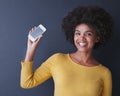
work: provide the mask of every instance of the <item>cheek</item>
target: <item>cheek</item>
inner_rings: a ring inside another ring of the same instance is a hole
[[[98,42],[98,38],[96,36],[92,36],[94,37],[88,38],[91,42],[95,43]]]
[[[94,38],[87,38],[87,40],[90,44],[94,45],[96,43],[96,39]]]
[[[77,41],[78,39],[74,37],[74,45],[77,46]]]
[[[74,37],[74,46],[76,43],[76,39]]]
[[[76,40],[76,36],[74,36],[73,40],[74,38],[74,42]]]

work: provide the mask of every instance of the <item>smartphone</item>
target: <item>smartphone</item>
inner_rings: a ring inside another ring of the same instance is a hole
[[[41,23],[33,32],[29,33],[28,38],[33,42],[37,40],[39,36],[43,34],[46,30],[46,29]]]

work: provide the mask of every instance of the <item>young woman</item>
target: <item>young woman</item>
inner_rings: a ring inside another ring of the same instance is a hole
[[[52,77],[54,81],[55,87],[54,92],[54,96],[112,96],[112,78],[110,70],[95,59],[92,53],[94,49],[95,49],[106,43],[109,39],[111,35],[113,27],[113,20],[111,16],[104,9],[97,7],[83,7],[79,6],[67,14],[63,19],[62,27],[65,33],[67,40],[69,41],[76,46],[76,52],[72,53],[65,54],[63,53],[57,53],[48,58],[43,64],[33,72],[32,69],[34,55],[36,51],[37,47],[42,36],[40,36],[35,42],[31,42],[28,38],[28,45],[26,53],[25,60],[21,62],[22,66],[21,73],[21,87],[26,88],[31,88],[41,84],[43,82]],[[31,31],[31,33],[34,29],[34,27]]]

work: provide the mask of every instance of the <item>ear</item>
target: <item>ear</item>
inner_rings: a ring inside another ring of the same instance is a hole
[[[98,43],[100,39],[100,37],[97,37],[95,42]]]

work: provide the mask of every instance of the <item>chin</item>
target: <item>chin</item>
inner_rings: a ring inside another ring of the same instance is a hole
[[[76,49],[80,52],[85,52],[89,50],[85,49],[81,48],[83,49]]]
[[[78,50],[77,48],[78,52],[91,52],[93,50],[90,48],[78,48]]]

